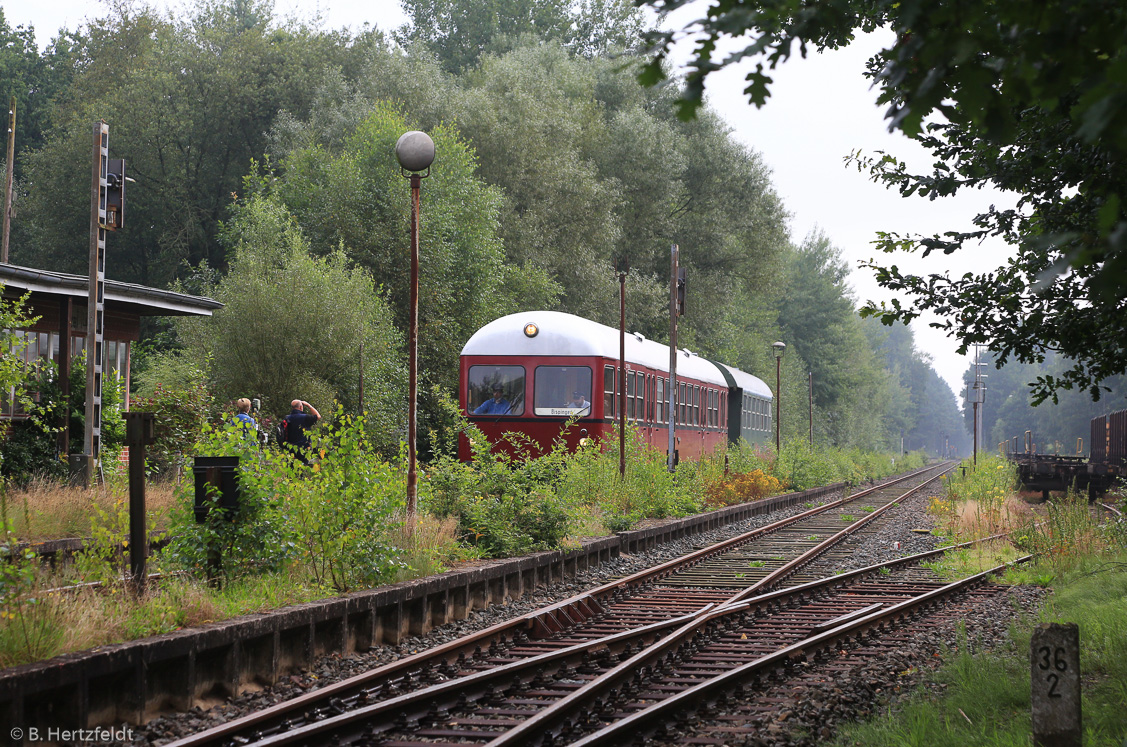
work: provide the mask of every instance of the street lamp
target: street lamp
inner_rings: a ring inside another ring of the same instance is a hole
[[[776,448],[777,454],[781,449],[781,440],[780,436],[781,418],[781,362],[786,346],[782,341],[777,341],[772,345],[777,363],[777,380],[775,396],[776,406]]]
[[[395,147],[395,153],[404,177],[410,179],[411,197],[411,239],[408,344],[409,367],[408,460],[407,491],[407,524],[409,529],[413,527],[417,508],[417,473],[416,469],[417,401],[418,301],[419,247],[419,213],[421,180],[429,175],[435,152],[434,142],[425,132],[411,131],[400,136]]]

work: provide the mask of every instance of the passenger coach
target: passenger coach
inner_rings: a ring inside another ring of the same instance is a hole
[[[620,345],[620,331],[583,318],[559,312],[535,311],[510,315],[491,322],[474,334],[462,349],[460,367],[460,403],[464,414],[497,449],[506,432],[524,433],[542,453],[550,449],[568,418],[577,422],[563,437],[573,450],[583,437],[608,437],[618,419],[619,396],[616,384]],[[686,350],[678,350],[677,377],[676,447],[678,458],[695,459],[727,440],[742,439],[751,443],[766,442],[771,429],[771,392],[764,382],[750,374],[705,360]],[[626,418],[657,451],[668,452],[669,404],[669,347],[635,334],[626,334]],[[460,458],[470,459],[469,444],[464,435],[460,441]]]

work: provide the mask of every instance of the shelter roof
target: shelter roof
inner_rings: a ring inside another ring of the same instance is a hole
[[[123,310],[143,316],[209,316],[225,305],[213,299],[107,279],[105,283],[105,300]],[[88,276],[27,268],[0,262],[0,283],[4,283],[6,295],[28,291],[59,296],[70,296],[85,300],[88,296]]]

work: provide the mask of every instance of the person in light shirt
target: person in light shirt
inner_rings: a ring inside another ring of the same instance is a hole
[[[512,406],[504,396],[503,389],[499,386],[494,386],[492,392],[492,399],[488,399],[476,408],[473,413],[479,415],[487,415],[492,414],[501,415],[505,415],[510,413]]]
[[[575,391],[567,406],[572,409],[576,409],[581,411],[585,410],[589,410],[591,402],[587,401],[583,393],[579,391]]]

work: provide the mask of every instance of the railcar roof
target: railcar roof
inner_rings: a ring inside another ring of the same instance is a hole
[[[737,386],[741,388],[747,393],[770,400],[774,397],[767,383],[755,376],[734,368],[725,364],[718,364],[717,365],[730,372]]]
[[[490,322],[475,333],[462,349],[462,356],[560,356],[618,358],[620,351],[619,330],[567,313],[548,311],[530,311],[509,315]],[[669,368],[669,346],[646,339],[639,334],[628,333],[624,342],[627,362],[666,372]],[[679,375],[726,387],[726,382],[720,370],[711,362],[685,350],[678,350],[677,370]],[[536,324],[539,330],[535,337],[529,338],[523,332],[528,323]]]

